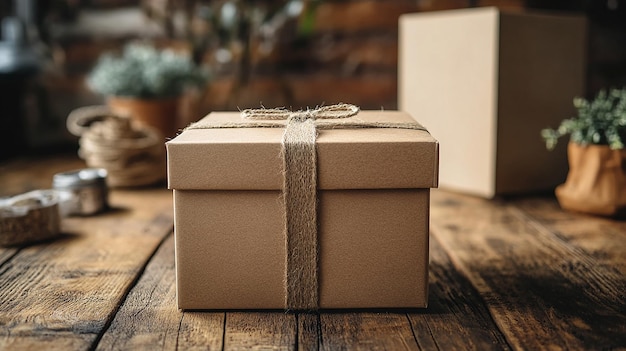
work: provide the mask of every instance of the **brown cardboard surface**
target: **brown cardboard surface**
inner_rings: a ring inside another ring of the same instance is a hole
[[[322,190],[319,195],[320,285],[320,308],[358,308],[425,307],[427,299],[428,224],[429,189],[383,190]],[[279,191],[210,191],[174,190],[177,279],[179,309],[250,309],[285,308],[283,279],[285,254]]]
[[[429,209],[429,189],[400,190],[349,190],[321,191],[320,196],[319,214],[320,220],[319,238],[320,242],[320,308],[378,308],[423,307],[427,306]]]
[[[567,168],[565,142],[554,151],[547,151],[540,135],[541,128],[557,125],[563,119],[574,115],[572,98],[584,94],[586,30],[585,18],[578,16],[561,16],[524,13],[505,13],[493,7],[478,8],[402,15],[399,27],[400,42],[398,87],[399,107],[422,121],[444,146],[442,150],[440,169],[440,187],[487,197],[503,194],[533,192],[551,189],[565,179]]]
[[[427,303],[429,188],[438,185],[438,142],[426,131],[371,128],[320,130],[317,140],[319,279],[319,308],[384,308],[425,307]],[[285,309],[285,247],[280,150],[283,128],[243,128],[187,130],[167,144],[169,185],[174,191],[175,234],[178,304],[181,309]],[[362,111],[355,117],[366,121],[411,122],[409,114],[396,112]],[[225,121],[241,121],[239,113],[213,113],[206,118]]]
[[[507,13],[500,14],[499,68],[499,91],[497,139],[495,192],[499,194],[521,193],[528,189],[551,189],[565,180],[568,168],[565,141],[552,151],[548,151],[539,135],[540,130],[548,126],[557,127],[562,119],[573,117],[576,113],[572,103],[573,96],[584,96],[584,79],[586,67],[586,27],[584,18],[577,16],[553,16]]]
[[[285,307],[284,298],[284,286],[285,248],[279,191],[183,191],[174,190],[174,197],[177,283],[178,306],[182,309],[281,309]]]
[[[320,130],[317,141],[318,165],[318,184],[320,189],[428,188],[437,186],[438,174],[438,144],[430,134],[424,131],[378,128],[362,129],[344,129]],[[168,155],[168,181],[170,189],[262,190],[279,190],[282,185],[280,145],[284,128],[243,128],[239,129],[215,129],[187,130],[167,143]],[[367,121],[394,122],[409,122],[414,120],[407,114],[395,111],[361,111],[355,118]],[[207,117],[217,121],[244,121],[237,112],[220,112],[211,114]]]

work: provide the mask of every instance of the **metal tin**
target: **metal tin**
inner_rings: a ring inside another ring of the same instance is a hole
[[[66,214],[83,215],[90,215],[98,213],[108,208],[108,190],[106,182],[107,174],[107,170],[100,168],[88,168],[55,174],[53,178],[53,187],[55,190],[68,192],[72,194],[72,199],[61,204],[61,212]]]

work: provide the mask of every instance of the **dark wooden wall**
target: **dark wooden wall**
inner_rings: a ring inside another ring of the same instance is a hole
[[[303,40],[282,42],[269,56],[256,57],[249,85],[237,91],[238,99],[233,99],[235,67],[229,66],[215,67],[215,77],[201,99],[200,113],[237,107],[286,105],[296,108],[341,102],[355,103],[366,109],[393,109],[397,107],[398,17],[404,13],[465,8],[477,6],[496,6],[504,10],[523,11],[527,8],[585,14],[590,20],[588,61],[588,95],[592,95],[601,88],[626,85],[626,0],[585,0],[571,1],[509,0],[326,0],[319,3],[314,13],[313,31]],[[54,63],[45,74],[43,84],[50,95],[48,110],[62,118],[73,108],[102,102],[102,98],[84,87],[84,78],[101,53],[121,47],[127,41],[138,37],[155,39],[163,44],[185,47],[185,41],[164,38],[154,24],[147,21],[125,31],[115,27],[115,12],[122,9],[139,8],[141,0],[93,0],[73,2],[82,7],[68,8],[45,21],[63,23],[55,33],[46,33]],[[86,9],[96,16],[99,12],[112,16],[110,30],[94,28],[80,29],[70,19]],[[212,60],[207,52],[207,63]],[[609,2],[616,8],[607,8]],[[48,5],[56,2],[42,1]]]
[[[258,58],[253,68],[250,86],[237,92],[238,99],[232,99],[234,70],[231,66],[216,69],[216,75],[203,100],[204,110],[244,107],[253,104],[287,104],[296,108],[341,101],[355,103],[367,108],[396,109],[397,91],[397,19],[403,13],[464,8],[475,6],[497,6],[504,10],[519,11],[528,8],[586,14],[590,20],[588,90],[589,95],[604,87],[626,85],[626,17],[624,13],[626,1],[614,1],[618,8],[608,9],[606,1],[472,0],[325,0],[315,9],[313,33],[297,43],[290,41],[283,43],[268,57]],[[120,37],[104,33],[87,35],[75,34],[55,38],[55,52],[61,63],[60,75],[53,83],[55,87],[89,97],[87,92],[81,90],[83,76],[101,53],[119,46],[121,42],[146,33],[128,33]],[[100,0],[91,2],[92,7],[110,10],[119,7],[137,5],[140,1]]]

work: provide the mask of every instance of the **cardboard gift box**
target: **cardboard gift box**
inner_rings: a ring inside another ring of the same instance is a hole
[[[316,308],[380,308],[425,307],[427,303],[429,212],[429,191],[438,183],[438,143],[427,131],[384,127],[380,128],[346,127],[317,130],[316,147],[317,244],[316,274]],[[167,143],[169,187],[174,194],[177,288],[178,306],[182,309],[299,309],[288,304],[286,297],[286,257],[299,255],[287,252],[283,187],[284,176],[281,152],[285,121],[274,121],[279,127],[216,128],[187,129]],[[351,119],[358,123],[416,123],[408,114],[401,112],[362,111]],[[214,112],[199,122],[213,125],[246,123],[237,112]]]
[[[542,128],[558,126],[561,120],[575,115],[572,98],[584,95],[586,68],[586,23],[584,17],[501,11],[493,7],[478,8],[402,15],[399,22],[398,107],[419,118],[446,148],[441,151],[440,187],[490,198],[498,195],[517,194],[550,190],[565,180],[568,168],[565,143],[549,152],[539,134]]]

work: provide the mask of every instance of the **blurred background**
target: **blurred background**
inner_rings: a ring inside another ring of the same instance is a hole
[[[0,116],[1,160],[23,153],[38,153],[75,147],[77,138],[68,133],[65,122],[69,113],[78,107],[103,104],[106,97],[88,88],[86,78],[103,53],[121,49],[132,40],[148,41],[160,48],[169,48],[191,55],[194,61],[210,71],[209,83],[188,99],[182,123],[196,120],[212,110],[235,110],[239,108],[284,106],[296,109],[340,102],[354,103],[364,109],[397,109],[398,17],[406,13],[488,6],[495,6],[505,11],[539,10],[585,15],[589,20],[586,94],[591,97],[601,88],[626,86],[626,1],[622,0],[270,0],[263,1],[212,0],[1,0],[0,16],[3,20],[0,47],[0,85],[2,101]]]

